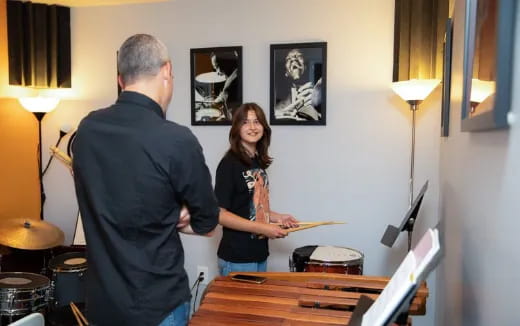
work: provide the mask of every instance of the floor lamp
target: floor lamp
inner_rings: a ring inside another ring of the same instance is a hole
[[[419,104],[428,97],[431,92],[436,88],[440,81],[432,79],[426,80],[413,79],[411,80],[396,82],[392,83],[392,90],[410,105],[410,109],[412,113],[411,148],[410,165],[409,192],[409,207],[411,207],[414,199],[414,192],[413,188],[414,182],[414,170],[415,148],[415,135],[416,113]],[[408,221],[408,250],[411,250],[411,243],[414,220]]]
[[[41,122],[46,113],[50,112],[57,106],[59,102],[59,98],[41,97],[31,97],[19,98],[19,102],[25,110],[32,112],[36,118],[38,122],[38,169],[40,188],[40,219],[43,220],[44,218],[44,214],[43,210],[45,199],[45,195],[43,183],[42,164],[42,135]]]

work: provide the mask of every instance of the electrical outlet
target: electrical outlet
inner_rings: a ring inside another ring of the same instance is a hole
[[[201,284],[208,284],[209,282],[209,276],[208,267],[206,266],[197,266],[197,273],[196,277],[198,278],[201,272],[202,273],[203,273],[204,278]]]

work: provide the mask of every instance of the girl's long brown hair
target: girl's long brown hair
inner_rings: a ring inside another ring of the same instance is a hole
[[[266,169],[271,164],[273,159],[269,156],[268,151],[271,138],[271,129],[268,124],[264,113],[261,107],[255,103],[244,103],[238,108],[236,110],[233,115],[232,124],[229,134],[230,147],[227,153],[236,155],[242,162],[248,166],[252,165],[252,161],[247,153],[241,143],[240,130],[249,111],[253,111],[256,115],[258,120],[263,127],[263,137],[257,142],[256,147],[258,155],[258,159],[260,167]]]

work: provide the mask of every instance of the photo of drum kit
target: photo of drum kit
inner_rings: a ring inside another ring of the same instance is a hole
[[[73,313],[69,308],[69,304],[74,303],[78,304],[79,309],[84,311],[85,293],[84,279],[87,268],[87,260],[83,248],[77,248],[63,247],[64,233],[56,226],[46,221],[20,218],[0,220],[0,326],[7,325],[34,312],[39,312],[45,315],[46,325],[62,326],[69,325],[76,325]],[[66,250],[78,250],[70,252],[60,253]]]
[[[195,90],[195,117],[196,121],[217,121],[226,119],[231,120],[230,113],[226,111],[224,99],[218,103],[216,101],[217,97],[216,90],[217,85],[225,82],[227,77],[216,72],[207,72],[199,74],[194,79],[199,83]]]

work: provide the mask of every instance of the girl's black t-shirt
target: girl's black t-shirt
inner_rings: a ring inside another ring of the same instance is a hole
[[[266,171],[260,167],[257,159],[253,159],[250,167],[241,162],[237,156],[231,153],[227,153],[220,162],[216,172],[215,191],[219,206],[239,216],[253,221],[257,219],[257,212],[259,215],[263,211],[261,207],[262,202],[257,199],[263,196],[268,198],[269,185],[268,178]],[[266,260],[269,254],[268,247],[268,241],[266,238],[260,239],[257,235],[224,227],[223,234],[218,250],[218,257],[224,260],[237,263],[241,263],[260,262]]]

